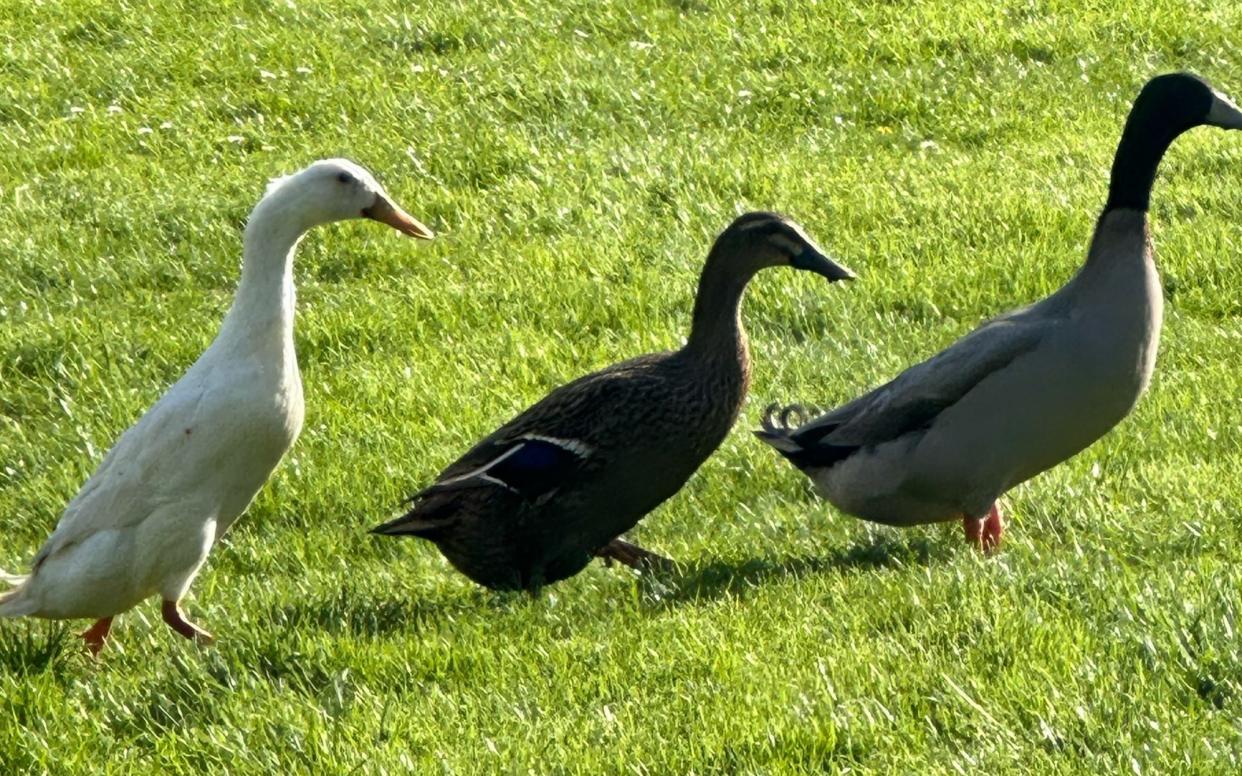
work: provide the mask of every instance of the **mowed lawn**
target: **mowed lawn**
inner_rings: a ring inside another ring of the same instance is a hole
[[[299,252],[297,341],[308,406],[303,437],[245,516],[213,554],[185,606],[220,641],[200,650],[168,631],[151,602],[122,617],[100,662],[84,658],[73,635],[87,623],[0,622],[0,773],[876,773],[1238,773],[1242,756],[1242,134],[1198,129],[1174,144],[1154,190],[1152,220],[1168,306],[1157,378],[1132,418],[1085,453],[1008,495],[1010,527],[1002,553],[986,560],[963,544],[959,525],[892,531],[841,516],[750,432],[769,401],[841,402],[931,354],[988,316],[1053,291],[1076,270],[1105,194],[1108,167],[1130,101],[1148,76],[1185,67],[1242,98],[1242,3],[1160,0],[1103,12],[1055,1],[906,3],[541,2],[24,2],[5,0],[0,12],[0,567],[21,572],[106,449],[210,343],[238,279],[241,226],[268,179],[325,156],[345,155],[371,168],[399,202],[441,234],[423,245],[369,223],[317,229]],[[739,211],[784,210],[861,278],[844,287],[795,271],[767,270],[752,284],[744,310],[755,361],[751,396],[736,430],[683,491],[634,530],[635,540],[681,561],[680,571],[650,580],[598,564],[535,597],[487,593],[453,571],[431,545],[366,535],[471,442],[561,382],[624,357],[678,346],[687,331],[695,282],[710,241]]]

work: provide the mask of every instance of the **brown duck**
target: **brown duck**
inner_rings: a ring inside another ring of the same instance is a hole
[[[753,212],[738,217],[715,241],[701,275],[690,335],[684,347],[675,351],[641,356],[588,375],[560,387],[477,444],[440,474],[436,482],[408,499],[412,507],[404,516],[373,529],[377,534],[415,536],[432,541],[458,570],[486,588],[535,590],[578,573],[596,556],[638,567],[659,557],[618,538],[648,513],[676,493],[723,440],[738,416],[749,383],[749,352],[739,308],[748,281],[761,269],[782,265],[812,271],[832,281],[853,278],[852,272],[828,259],[795,223],[775,213]]]

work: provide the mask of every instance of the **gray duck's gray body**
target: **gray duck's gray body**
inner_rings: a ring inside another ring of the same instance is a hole
[[[1197,77],[1176,73],[1151,80],[1135,102],[1115,157],[1108,201],[1098,221],[1085,265],[1064,287],[1042,301],[991,320],[928,361],[913,366],[888,383],[828,413],[795,427],[787,422],[797,412],[786,412],[778,423],[770,414],[758,435],[811,478],[818,491],[842,511],[871,521],[898,526],[963,519],[970,537],[977,540],[978,522],[986,519],[999,542],[1001,518],[994,504],[1002,493],[1080,452],[1123,420],[1147,388],[1154,369],[1163,312],[1163,298],[1147,225],[1148,201],[1158,162],[1178,134],[1202,123],[1242,129],[1242,113]]]
[[[1041,302],[994,318],[933,358],[911,368],[891,382],[791,432],[802,440],[818,439],[827,455],[821,466],[811,451],[802,458],[819,491],[843,511],[883,524],[901,526],[984,516],[1000,494],[1083,450],[1126,416],[1148,386],[1154,369],[1164,304],[1143,217],[1133,211],[1117,211],[1103,218],[1088,263],[1071,283]]]
[[[476,582],[492,589],[535,589],[574,575],[644,516],[676,493],[725,438],[736,420],[749,386],[750,365],[747,341],[740,319],[740,304],[747,282],[761,267],[788,264],[817,272],[835,281],[851,275],[824,257],[796,226],[775,214],[753,213],[740,217],[717,239],[701,276],[690,337],[682,349],[630,359],[563,385],[485,438],[441,473],[434,484],[412,497],[409,513],[374,530],[380,534],[417,536],[434,542],[453,566]]]

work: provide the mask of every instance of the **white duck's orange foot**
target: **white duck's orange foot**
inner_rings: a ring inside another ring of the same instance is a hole
[[[90,628],[80,634],[87,650],[93,658],[98,658],[106,642],[112,622],[112,616],[97,620]]]
[[[963,516],[963,527],[967,542],[976,547],[986,554],[990,554],[998,550],[1000,545],[1003,531],[1003,520],[996,503],[993,503],[988,514],[984,517],[975,519],[967,516]]]
[[[165,600],[162,605],[162,615],[165,622],[175,631],[184,637],[201,645],[211,645],[215,639],[211,634],[186,619],[181,611],[177,602]]]

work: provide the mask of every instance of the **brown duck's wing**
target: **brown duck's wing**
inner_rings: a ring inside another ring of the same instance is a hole
[[[585,467],[606,462],[613,451],[625,446],[626,441],[642,429],[668,400],[671,386],[666,367],[666,353],[633,359],[583,377],[558,388],[481,441],[441,473],[434,484],[410,498],[413,502],[431,494],[460,488],[489,487],[506,488],[527,498],[536,498],[557,488]]]

